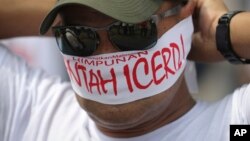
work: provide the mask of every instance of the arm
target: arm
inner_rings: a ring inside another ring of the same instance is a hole
[[[230,27],[231,31],[231,40],[233,47],[233,48],[239,56],[250,59],[250,23],[250,12],[244,12],[235,16],[231,21]]]
[[[1,23],[0,30],[0,38],[7,38],[17,36],[24,36],[39,35],[39,30],[40,24],[43,19],[47,13],[51,8],[55,2],[55,0],[11,0],[13,1],[5,0],[0,0],[0,19]]]
[[[198,2],[196,4],[196,9],[194,17],[195,21],[195,32],[193,36],[193,46],[189,58],[196,61],[205,62],[214,62],[218,61],[225,60],[216,47],[216,38],[215,40],[216,26],[217,28],[219,18],[224,14],[228,12],[227,8],[223,2],[223,0],[193,0]],[[239,14],[232,18],[230,25],[230,32],[232,44],[233,48],[240,57],[246,58],[250,58],[250,42],[249,38],[250,32],[248,25],[250,24],[249,16],[250,12],[245,12]]]

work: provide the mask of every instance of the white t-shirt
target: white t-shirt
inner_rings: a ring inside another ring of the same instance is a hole
[[[69,83],[60,81],[60,79],[50,76],[40,70],[29,68],[23,60],[15,56],[3,47],[0,47],[0,141],[156,141],[229,141],[229,124],[249,124],[250,122],[250,93],[250,85],[246,85],[235,91],[233,95],[229,95],[222,100],[215,103],[210,104],[198,101],[196,105],[187,113],[183,116],[175,121],[161,128],[142,136],[132,138],[120,139],[107,137],[98,130],[94,123],[80,107],[76,100],[73,92]]]

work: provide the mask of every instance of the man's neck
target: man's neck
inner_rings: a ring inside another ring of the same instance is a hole
[[[162,127],[176,120],[182,116],[190,110],[195,105],[195,101],[189,93],[185,84],[183,83],[180,87],[179,91],[176,94],[173,100],[170,105],[165,108],[164,112],[163,112],[154,118],[150,120],[132,128],[121,130],[113,130],[99,126],[97,124],[97,128],[103,133],[108,136],[112,137],[121,138],[125,138],[138,136],[146,134]]]

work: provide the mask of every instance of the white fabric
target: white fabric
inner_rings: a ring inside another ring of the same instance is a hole
[[[31,36],[26,36],[24,37],[18,37],[5,39],[1,39],[0,42],[7,46],[10,50],[22,58],[24,58],[28,63],[30,65],[33,67],[39,68],[43,68],[44,70],[50,74],[54,75],[58,75],[64,80],[69,80],[61,54],[57,46],[56,41],[54,37]]]
[[[159,38],[155,46],[145,51],[134,51],[118,52],[87,57],[81,57],[66,55],[64,55],[65,63],[71,80],[72,86],[78,95],[84,98],[106,104],[122,104],[131,102],[156,95],[170,88],[178,79],[184,70],[187,62],[187,56],[191,48],[191,44],[193,31],[193,26],[192,17],[189,16],[170,29]]]
[[[8,51],[2,47],[0,47],[0,75],[1,73],[0,82],[0,141],[67,141],[82,140],[86,138],[87,133],[81,125],[84,125],[84,121],[86,121],[87,116],[79,107],[75,98],[70,83],[63,83],[60,79],[49,76],[39,70],[29,69],[24,61],[13,55]]]
[[[143,141],[218,141],[229,141],[229,124],[250,124],[250,85],[246,85],[220,101],[212,104],[208,104],[203,102],[197,102],[193,109],[177,120],[157,130],[139,137],[127,139],[118,139],[110,138],[100,133],[96,128],[94,124],[88,117],[85,112],[81,110],[76,101],[72,90],[69,83],[62,83],[59,79],[49,76],[38,70],[28,68],[25,62],[9,53],[6,49],[0,47],[0,97],[0,141]]]

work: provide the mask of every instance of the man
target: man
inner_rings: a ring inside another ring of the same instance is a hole
[[[145,52],[145,47],[155,46],[154,38],[159,38],[176,24],[183,20],[182,15],[177,12],[172,15],[159,16],[158,21],[151,21],[150,16],[153,14],[158,15],[166,12],[171,12],[172,9],[182,5],[181,1],[171,2],[167,1],[162,3],[155,1],[126,1],[108,2],[102,5],[97,1],[93,2],[83,1],[76,2],[66,1],[67,4],[62,3],[53,10],[45,20],[41,28],[41,32],[44,33],[49,25],[55,13],[59,12],[63,25],[58,25],[54,26],[54,31],[56,35],[63,54],[64,54],[66,66],[72,81],[73,88],[76,92],[77,99],[82,108],[86,111],[102,133],[112,137],[121,137],[125,138],[139,136],[153,131],[178,118],[191,109],[195,103],[189,94],[183,79],[182,73],[184,68],[186,55],[190,47],[192,25],[190,25],[190,18],[183,21],[189,25],[178,25],[182,28],[190,28],[188,32],[180,31],[176,35],[174,31],[164,36],[170,36],[162,38],[162,45],[157,45],[160,47],[152,47],[149,52]],[[136,23],[129,25],[117,25],[117,20],[111,17],[115,17],[121,21],[128,23]],[[146,31],[153,33],[146,33],[148,37],[144,37],[141,33],[141,29],[146,28]],[[110,14],[110,17],[94,10],[95,9],[102,11],[103,13]],[[168,42],[163,41],[173,36],[177,36]],[[129,7],[126,5],[137,5],[137,7]],[[144,21],[145,25],[137,24]],[[97,27],[95,30],[87,27]],[[92,8],[84,6],[89,4]],[[107,8],[112,7],[112,12]],[[146,40],[152,40],[148,44]],[[165,46],[169,46],[169,48],[162,48]],[[134,28],[130,31],[129,27]],[[157,60],[162,63],[156,63]],[[178,99],[178,103],[174,102],[176,100]],[[109,27],[104,29],[102,27]],[[86,40],[80,38],[86,38]]]
[[[1,48],[1,74],[8,74],[0,78],[6,82],[0,86],[2,103],[7,110],[1,112],[4,127],[2,136],[3,140],[57,140],[92,140],[97,141],[124,140],[128,141],[147,140],[175,140],[179,141],[202,140],[216,141],[229,140],[228,125],[249,123],[249,107],[245,102],[249,97],[249,86],[244,87],[219,102],[211,104],[193,100],[188,90],[183,76],[188,54],[191,48],[191,44],[193,29],[191,13],[195,3],[201,9],[200,14],[206,14],[205,8],[211,4],[219,4],[217,14],[212,15],[213,20],[209,20],[206,26],[214,23],[223,13],[227,12],[222,2],[199,1],[196,3],[191,1],[184,5],[182,1],[120,0],[113,1],[83,0],[74,1],[68,0],[60,0],[45,19],[41,27],[41,33],[46,33],[58,13],[60,21],[53,28],[61,52],[64,58],[74,92],[68,84],[62,83],[57,78],[51,78],[40,71],[27,68],[22,61],[11,55],[5,50]],[[201,45],[200,34],[194,34],[195,45]],[[75,93],[78,102],[83,110],[79,108],[72,94]],[[199,50],[198,46],[194,46],[193,52]],[[208,43],[214,43],[209,36]],[[215,54],[218,58],[222,58],[219,53]],[[197,30],[203,33],[208,33],[203,30]],[[199,17],[199,21],[205,20]],[[244,113],[243,116],[237,113]]]

